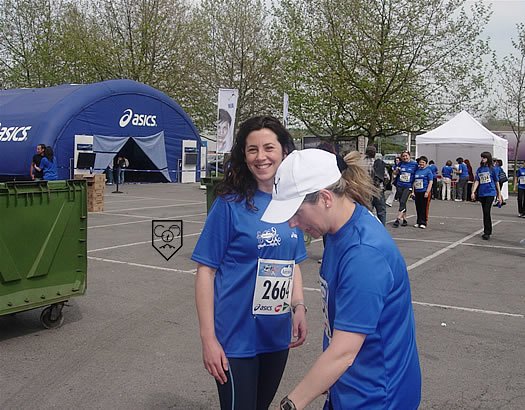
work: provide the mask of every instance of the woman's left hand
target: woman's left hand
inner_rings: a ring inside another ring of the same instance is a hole
[[[429,194],[428,192],[425,192],[424,197],[427,198],[428,198]]]
[[[301,306],[297,306],[296,311],[293,315],[292,340],[293,341],[289,344],[289,348],[294,348],[300,346],[305,342],[308,330],[307,327],[306,317],[306,313],[304,307],[300,305]]]

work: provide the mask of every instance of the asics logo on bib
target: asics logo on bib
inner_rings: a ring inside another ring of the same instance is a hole
[[[0,142],[7,142],[11,141],[16,142],[21,142],[27,140],[28,136],[28,132],[33,126],[25,126],[17,127],[19,126],[5,127],[7,126],[2,127],[0,122]]]
[[[141,114],[133,113],[132,109],[126,109],[120,119],[119,123],[120,127],[126,127],[130,123],[135,126],[142,126],[153,127],[157,126],[156,115],[145,114]]]
[[[254,311],[259,311],[257,310],[264,311],[272,311],[273,307],[270,305],[263,305],[259,304],[254,307]]]

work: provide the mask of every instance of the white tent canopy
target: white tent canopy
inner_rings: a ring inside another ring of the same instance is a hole
[[[475,171],[479,163],[481,152],[486,151],[490,152],[494,158],[503,160],[503,168],[508,175],[508,141],[498,136],[487,129],[467,112],[463,111],[452,119],[431,131],[416,137],[416,156],[424,155],[434,160],[440,171],[448,159],[454,163],[455,159],[459,157],[470,160],[474,170]],[[508,184],[504,184],[503,191],[503,198],[508,199]]]

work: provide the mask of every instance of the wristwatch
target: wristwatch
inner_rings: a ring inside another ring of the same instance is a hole
[[[280,409],[283,410],[297,410],[295,404],[287,396],[283,398],[280,403]]]

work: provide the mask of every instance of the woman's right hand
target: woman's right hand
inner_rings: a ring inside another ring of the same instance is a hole
[[[223,384],[227,382],[227,377],[225,372],[228,370],[228,362],[223,349],[216,337],[208,340],[202,340],[203,358],[204,368],[216,379],[218,383]]]
[[[471,196],[471,200],[474,201],[476,200],[476,197],[475,192],[472,192]]]

